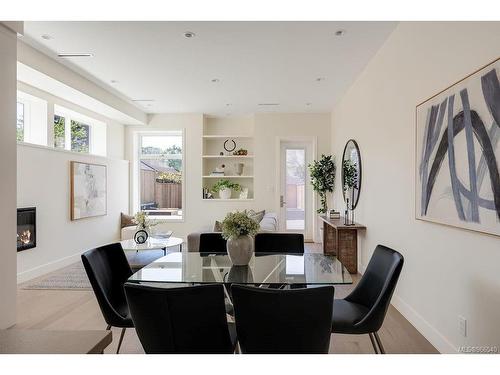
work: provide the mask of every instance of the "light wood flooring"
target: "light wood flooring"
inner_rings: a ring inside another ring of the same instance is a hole
[[[106,325],[101,314],[93,292],[77,290],[25,290],[18,288],[17,311],[18,320],[15,328],[22,329],[67,330],[94,330],[105,329]],[[437,353],[436,349],[392,306],[390,306],[385,322],[379,333],[387,353]],[[363,353],[372,354],[373,350],[368,335],[347,335],[333,334],[331,340],[330,353]],[[127,329],[120,353],[144,353],[134,329]],[[120,331],[119,329],[113,329],[113,343],[106,349],[105,353],[115,353]],[[335,290],[335,298],[342,298],[352,290],[352,286],[337,286]],[[316,244],[306,244],[307,251],[315,252],[321,248]],[[355,280],[359,280],[359,276],[355,276]]]

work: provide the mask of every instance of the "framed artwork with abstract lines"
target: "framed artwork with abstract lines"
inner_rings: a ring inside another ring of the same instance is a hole
[[[415,202],[416,218],[420,219],[500,236],[500,83],[500,58],[473,73],[422,103],[416,107],[416,180]]]

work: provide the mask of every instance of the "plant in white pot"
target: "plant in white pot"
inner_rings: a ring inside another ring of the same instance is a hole
[[[227,249],[230,260],[236,266],[247,266],[253,254],[253,236],[259,231],[260,227],[259,223],[250,217],[247,211],[235,211],[237,212],[228,213],[222,223],[222,237],[227,240]]]
[[[220,199],[230,199],[232,194],[232,191],[240,191],[241,189],[241,185],[237,183],[231,182],[230,180],[226,179],[222,179],[218,181],[217,181],[212,188],[212,192],[214,193],[218,193]]]

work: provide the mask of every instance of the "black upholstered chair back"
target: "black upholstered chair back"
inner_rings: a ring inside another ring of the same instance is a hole
[[[151,354],[184,353],[200,354],[207,353],[233,353],[233,348],[226,318],[223,285],[204,285],[175,288],[164,288],[128,283],[124,286],[133,322],[137,333],[145,352]]]
[[[275,252],[280,253],[304,253],[304,238],[303,234],[289,233],[258,233],[255,237],[255,253],[271,253]]]
[[[245,353],[328,353],[330,340],[332,320],[332,307],[335,289],[331,286],[327,286],[309,289],[294,289],[290,290],[259,288],[247,286],[233,285],[232,289],[237,333],[241,351]]]
[[[227,241],[223,238],[221,232],[216,232],[210,233],[200,233],[199,252],[202,253],[227,253],[227,249],[226,245]]]
[[[404,258],[399,252],[382,245],[378,245],[375,250],[365,271],[361,279],[354,290],[344,300],[363,305],[369,309],[368,314],[356,325],[363,326],[367,326],[364,330],[371,332],[375,332],[379,330],[382,324],[404,263]]]
[[[120,243],[114,243],[86,251],[81,257],[83,264],[92,287],[105,320],[108,325],[119,327],[130,327],[130,319],[126,319],[128,315],[128,309],[124,292],[123,285],[132,274],[131,269]]]

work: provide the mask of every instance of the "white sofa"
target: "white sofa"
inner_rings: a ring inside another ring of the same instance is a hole
[[[135,225],[133,226],[128,226],[121,229],[121,240],[126,240],[135,238],[134,237],[134,235],[137,230],[136,226]]]

